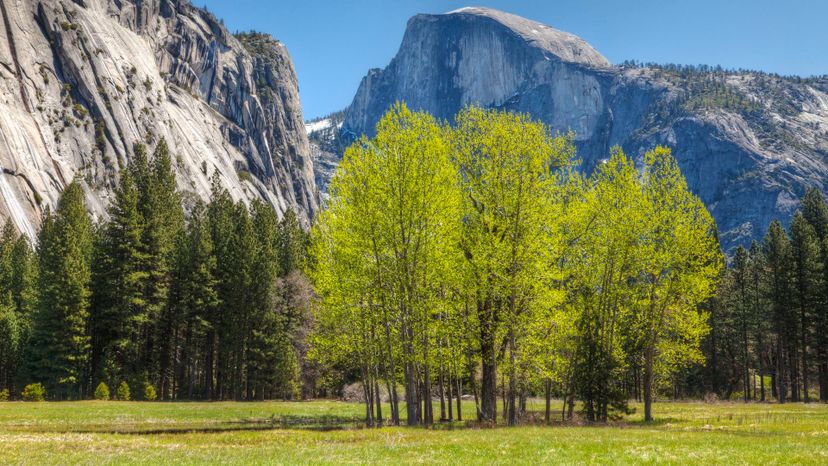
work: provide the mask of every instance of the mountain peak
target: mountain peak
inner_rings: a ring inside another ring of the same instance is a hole
[[[564,62],[580,64],[598,68],[608,68],[613,65],[587,42],[576,35],[558,30],[542,23],[527,19],[520,16],[489,8],[481,7],[464,7],[439,16],[453,16],[457,15],[483,17],[497,22],[509,29],[533,46],[555,56]]]

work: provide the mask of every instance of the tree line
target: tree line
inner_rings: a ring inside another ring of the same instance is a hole
[[[471,107],[460,112],[451,126],[397,104],[379,123],[374,139],[362,138],[348,149],[330,185],[330,201],[312,228],[310,273],[319,295],[313,350],[324,366],[355,375],[363,387],[368,424],[401,423],[400,403],[404,403],[406,423],[428,425],[436,421],[431,396],[440,397],[439,419],[462,419],[461,397],[472,393],[478,421],[496,422],[501,398],[503,418],[512,425],[521,421],[529,395],[545,394],[547,422],[551,415],[551,397],[565,399],[564,416],[571,416],[578,399],[588,420],[605,420],[628,411],[627,401],[634,390],[643,391],[646,419],[652,419],[652,400],[680,369],[702,361],[701,342],[708,331],[707,312],[699,307],[713,295],[723,263],[713,220],[699,199],[691,193],[668,149],[659,147],[645,154],[642,171],[618,148],[589,177],[578,174],[572,135],[552,136],[547,127],[522,115]],[[384,398],[389,399],[390,412],[382,416]],[[637,374],[635,386],[629,383],[631,373]]]
[[[587,421],[604,421],[630,412],[628,399],[642,400],[648,421],[655,398],[716,395],[728,399],[794,401],[826,398],[828,313],[828,208],[819,190],[809,190],[788,230],[774,221],[763,241],[736,251],[726,269],[713,220],[701,201],[691,193],[669,149],[658,146],[635,161],[616,147],[589,176],[579,172],[572,134],[552,135],[548,128],[524,115],[469,107],[450,124],[398,104],[378,123],[376,137],[359,139],[347,150],[330,186],[330,198],[308,235],[290,211],[282,219],[264,202],[234,202],[215,177],[208,204],[178,192],[168,147],[161,140],[150,157],[144,145],[136,145],[115,189],[106,221],[94,221],[88,214],[82,181],[68,185],[53,211],[45,209],[35,246],[7,223],[0,238],[0,387],[19,397],[25,385],[41,383],[50,399],[88,399],[106,392],[99,384],[128,389],[132,398],[242,400],[336,396],[354,382],[362,389],[367,424],[424,424],[473,417],[487,424],[502,418],[512,426],[526,418],[529,397],[543,396],[547,423],[557,410],[566,420],[579,408]],[[463,413],[463,397],[473,398],[475,413]],[[564,400],[559,409],[552,406],[552,398]]]
[[[772,222],[763,240],[752,244],[749,249],[740,247],[735,251],[731,266],[724,274],[719,291],[711,307],[712,331],[706,344],[709,390],[726,398],[737,397],[744,400],[811,401],[828,401],[828,207],[821,192],[813,188],[805,193],[787,231],[779,221]]]
[[[63,192],[54,210],[45,209],[35,248],[7,222],[0,243],[0,387],[15,395],[28,383],[41,383],[50,399],[89,399],[101,381],[113,387],[126,383],[139,400],[147,393],[162,399],[237,399],[292,398],[301,396],[306,327],[310,321],[310,285],[301,271],[308,237],[291,211],[280,220],[273,209],[259,200],[248,205],[234,201],[214,176],[210,203],[186,198],[177,190],[169,149],[162,139],[150,158],[144,145],[136,145],[127,167],[122,169],[106,222],[93,222],[88,213],[82,182],[76,179]]]

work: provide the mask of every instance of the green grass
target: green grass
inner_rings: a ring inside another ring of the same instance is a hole
[[[365,463],[494,464],[602,463],[607,464],[828,464],[828,405],[789,404],[785,405],[726,403],[657,403],[655,407],[656,423],[643,424],[641,410],[621,421],[605,426],[556,425],[552,427],[530,426],[511,428],[480,429],[457,424],[437,429],[407,428],[358,429],[355,422],[363,413],[361,404],[323,401],[294,403],[160,403],[128,402],[0,403],[0,464],[182,464],[205,463],[238,464],[361,464]],[[328,431],[309,429],[333,422],[345,428]],[[466,404],[463,414],[471,414],[474,406]],[[530,409],[541,409],[541,403],[532,403]]]

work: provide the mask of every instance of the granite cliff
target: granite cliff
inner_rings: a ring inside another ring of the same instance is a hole
[[[574,130],[579,157],[587,173],[609,155],[611,147],[617,145],[636,158],[659,143],[671,147],[693,191],[705,202],[717,221],[726,251],[763,235],[772,218],[790,219],[804,190],[811,185],[825,189],[828,178],[828,78],[788,78],[756,72],[736,72],[707,67],[613,65],[581,38],[514,15],[486,8],[465,8],[441,15],[418,15],[410,19],[399,52],[385,69],[371,69],[363,79],[336,137],[346,142],[361,134],[371,135],[375,124],[392,103],[403,100],[411,109],[424,110],[449,122],[459,109],[470,104],[528,113],[558,131]],[[325,173],[320,173],[319,183],[326,184]],[[345,143],[326,145],[341,148]]]
[[[0,134],[0,220],[10,217],[18,229],[34,237],[43,208],[54,205],[61,190],[74,178],[82,178],[91,212],[98,218],[104,216],[120,169],[128,163],[134,143],[141,142],[152,148],[162,137],[170,144],[179,186],[189,199],[208,197],[214,172],[236,200],[266,199],[280,213],[293,208],[307,224],[319,204],[307,134],[304,129],[295,73],[286,47],[269,36],[254,34],[232,35],[212,15],[181,0],[0,0]]]

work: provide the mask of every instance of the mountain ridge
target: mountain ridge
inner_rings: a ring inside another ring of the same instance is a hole
[[[773,217],[788,221],[795,210],[798,198],[812,185],[824,190],[828,167],[828,80],[789,78],[754,72],[730,72],[712,67],[631,66],[627,64],[596,67],[579,61],[555,60],[537,52],[535,45],[524,39],[526,27],[516,32],[490,17],[509,14],[473,8],[441,15],[418,15],[410,20],[398,53],[384,69],[372,69],[364,77],[346,114],[339,138],[349,142],[360,134],[372,135],[374,125],[391,104],[401,100],[414,110],[423,110],[448,121],[466,104],[526,113],[546,123],[553,131],[574,131],[579,156],[587,173],[608,156],[611,147],[618,145],[639,162],[646,151],[659,144],[671,146],[692,190],[705,202],[719,225],[723,247],[728,251],[762,236]],[[536,23],[526,20],[519,25]]]

